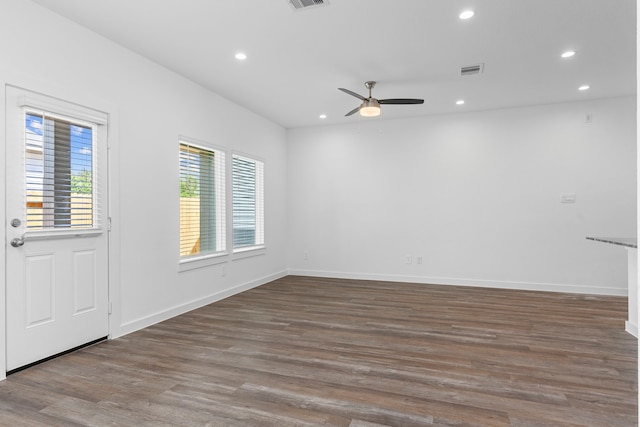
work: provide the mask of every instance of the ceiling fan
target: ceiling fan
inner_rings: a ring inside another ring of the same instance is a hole
[[[403,98],[383,99],[376,99],[371,96],[371,92],[377,83],[374,81],[365,81],[365,86],[369,91],[369,97],[367,98],[359,94],[344,88],[338,88],[338,89],[363,101],[361,105],[347,113],[345,116],[349,116],[359,111],[361,116],[372,117],[380,115],[380,105],[385,104],[394,104],[398,105],[405,104],[424,104],[424,99]]]

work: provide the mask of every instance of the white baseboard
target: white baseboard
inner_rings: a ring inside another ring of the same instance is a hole
[[[627,296],[627,288],[613,288],[564,284],[509,281],[478,279],[420,276],[412,276],[343,272],[316,270],[310,270],[294,269],[289,271],[289,275],[364,280],[374,280],[411,283],[417,283],[443,285],[451,285],[492,288],[557,292],[587,294],[618,296]]]
[[[628,321],[626,321],[625,324],[625,330],[632,335],[637,338],[638,338],[638,325],[632,323]]]
[[[173,307],[169,309],[122,324],[118,331],[113,331],[109,339],[117,338],[166,320],[231,296],[262,285],[286,276],[289,272],[283,271],[226,289],[196,300]]]

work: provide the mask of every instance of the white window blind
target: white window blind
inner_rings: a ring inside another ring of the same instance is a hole
[[[247,248],[264,245],[264,164],[260,161],[234,154],[232,159],[233,217],[233,249]]]
[[[225,167],[224,152],[196,145],[189,142],[180,141],[179,167],[180,175],[180,257],[186,257],[199,256],[224,252],[226,248],[225,211]]]
[[[97,163],[94,155],[97,142],[97,125],[73,119],[33,110],[25,109],[25,168],[26,230],[31,231],[39,231],[73,229],[98,229],[99,210],[97,205],[99,186],[97,180]]]

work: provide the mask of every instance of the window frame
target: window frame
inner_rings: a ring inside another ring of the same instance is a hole
[[[38,228],[29,228],[29,216],[26,217],[25,230],[26,235],[33,237],[60,236],[67,234],[93,234],[102,232],[102,227],[100,211],[100,206],[98,202],[101,185],[98,176],[98,161],[97,157],[98,147],[98,124],[80,119],[30,107],[23,107],[22,114],[26,123],[27,116],[39,117],[42,119],[43,135],[42,153],[43,159],[43,181],[50,180],[51,166],[46,167],[47,143],[44,129],[50,126],[47,122],[65,122],[71,125],[83,127],[91,130],[91,203],[91,218],[90,226],[75,226],[71,223],[66,227],[51,225],[57,219],[53,207],[45,208],[41,215],[43,225]],[[42,189],[44,199],[54,197],[52,188]],[[28,174],[27,157],[25,152],[25,174]],[[25,122],[25,150],[28,142]],[[70,192],[68,203],[72,203],[72,193]],[[69,213],[70,221],[73,213],[70,207]],[[30,190],[29,186],[25,181],[26,191]],[[56,138],[55,133],[48,138]],[[69,169],[69,178],[73,172]]]
[[[183,146],[193,147],[201,150],[214,153],[213,159],[216,169],[222,167],[222,172],[214,172],[213,183],[215,190],[215,194],[214,198],[215,202],[216,240],[216,246],[222,248],[212,251],[184,256],[180,254],[180,243],[182,239],[182,232],[180,226],[178,232],[178,245],[179,271],[185,271],[222,263],[226,262],[229,254],[228,249],[227,199],[228,195],[227,182],[227,163],[228,153],[224,148],[207,142],[188,137],[183,135],[178,135],[178,206],[181,202],[180,189],[180,177],[182,173],[181,158],[180,154]],[[181,224],[181,214],[179,211],[178,218],[179,224]]]
[[[108,227],[108,202],[104,199],[104,204],[100,204],[101,194],[108,192],[105,175],[107,166],[99,167],[102,162],[99,158],[97,147],[103,144],[108,150],[109,146],[108,141],[109,113],[97,109],[12,86],[23,93],[17,96],[16,106],[21,110],[24,133],[23,140],[26,148],[26,114],[40,114],[44,116],[91,127],[93,135],[92,145],[93,179],[92,185],[93,197],[93,224],[91,228],[51,228],[42,230],[34,229],[29,230],[25,229],[25,236],[31,240],[41,240],[96,236],[105,232]],[[23,169],[26,173],[26,157],[23,157]],[[26,204],[24,214],[26,215]]]
[[[229,205],[230,217],[229,226],[231,231],[229,236],[231,252],[233,253],[234,259],[242,259],[259,255],[266,253],[266,232],[265,209],[265,161],[260,157],[237,151],[232,151],[229,160],[230,165],[229,172],[230,201]],[[239,158],[261,164],[259,168],[260,175],[256,177],[256,187],[260,184],[260,191],[256,191],[256,201],[258,213],[256,215],[256,232],[261,238],[261,242],[245,246],[235,247],[234,208],[234,193],[233,188],[234,182],[234,173],[233,162],[235,158]]]

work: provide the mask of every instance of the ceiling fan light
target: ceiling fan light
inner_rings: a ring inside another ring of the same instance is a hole
[[[360,115],[364,117],[372,117],[379,116],[380,114],[380,108],[378,107],[372,107],[368,106],[370,107],[363,107],[358,111],[360,111]]]
[[[377,100],[371,98],[364,101],[359,111],[360,115],[364,117],[374,117],[380,115],[380,106]]]

